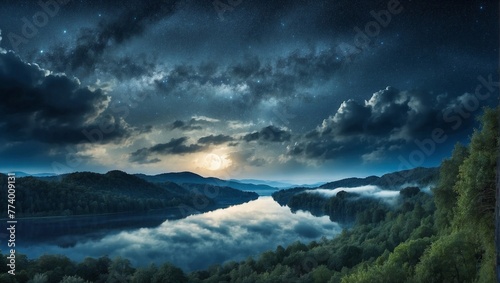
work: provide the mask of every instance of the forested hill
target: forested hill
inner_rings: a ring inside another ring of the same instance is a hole
[[[231,188],[212,187],[208,190],[201,188],[195,189],[170,182],[150,183],[136,176],[117,170],[102,174],[87,172],[80,172],[47,178],[23,177],[16,179],[16,208],[17,217],[75,215],[111,213],[133,211],[147,211],[152,209],[169,208],[184,206],[190,207],[194,211],[207,210],[222,204],[238,204],[258,198],[256,193],[242,191]],[[0,183],[7,184],[6,175],[0,174]],[[7,199],[6,190],[2,190],[2,199]],[[6,205],[1,212],[6,215]]]
[[[278,189],[276,188],[262,184],[257,185],[251,184],[235,181],[228,180],[224,180],[212,177],[203,177],[197,174],[190,172],[178,172],[176,173],[166,173],[155,175],[136,174],[136,176],[153,183],[163,182],[167,181],[172,182],[179,184],[198,184],[221,187],[229,187],[245,191],[253,191],[257,192],[265,190],[266,191],[273,191]]]
[[[406,187],[413,186],[426,187],[437,182],[439,174],[439,168],[427,168],[420,167],[412,169],[400,171],[386,174],[380,177],[376,176],[371,176],[364,178],[347,178],[327,183],[317,188],[298,187],[296,188],[280,190],[276,192],[272,195],[275,200],[282,205],[287,205],[293,196],[316,189],[325,189],[332,190],[338,188],[351,188],[370,185],[376,186],[382,189],[395,190],[399,190]]]

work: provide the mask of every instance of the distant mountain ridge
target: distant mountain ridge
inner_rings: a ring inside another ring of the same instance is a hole
[[[417,168],[389,173],[385,174],[380,177],[376,176],[371,176],[364,178],[349,178],[327,183],[319,187],[323,189],[333,189],[341,187],[354,187],[370,185],[378,186],[384,189],[393,190],[401,189],[401,186],[411,184],[428,185],[434,182],[436,182],[439,175],[439,167],[428,168],[418,167]]]
[[[40,173],[30,174],[25,172],[19,171],[12,171],[14,172],[10,172],[0,173],[0,174],[7,175],[8,173],[12,173],[15,174],[16,177],[25,177],[29,176],[36,177],[48,177],[57,176],[57,174],[53,173]]]
[[[319,182],[312,184],[294,184],[286,182],[274,181],[270,181],[254,179],[231,179],[228,181],[232,181],[242,183],[258,185],[267,185],[275,188],[282,189],[297,187],[308,187],[313,188],[318,187],[326,183],[327,182]]]
[[[274,200],[283,205],[287,204],[292,197],[303,192],[318,189],[328,189],[332,190],[338,188],[344,187],[349,188],[372,185],[380,187],[381,189],[390,190],[397,190],[402,189],[403,186],[410,186],[414,185],[421,186],[427,186],[437,182],[439,175],[439,167],[428,168],[418,167],[417,168],[385,174],[379,177],[377,176],[370,176],[363,178],[347,178],[327,183],[316,188],[300,187],[280,190],[272,194]]]
[[[114,170],[103,174],[91,172],[78,172],[48,177],[16,176],[16,195],[18,199],[27,200],[19,207],[18,216],[22,217],[41,216],[59,216],[129,212],[133,211],[142,212],[157,209],[185,207],[189,207],[194,211],[206,211],[230,205],[239,204],[257,199],[259,194],[252,192],[247,192],[225,186],[213,186],[208,190],[195,190],[191,187],[168,181],[154,183],[118,170]],[[0,173],[0,183],[5,185],[8,176]],[[6,197],[7,190],[0,192],[0,196]],[[0,211],[6,216],[6,205]]]
[[[229,181],[220,179],[213,177],[203,177],[197,174],[190,172],[177,172],[173,173],[165,173],[156,175],[134,174],[136,176],[145,180],[149,182],[156,183],[163,182],[167,181],[172,182],[179,184],[203,184],[213,186],[228,187],[244,191],[253,191],[257,192],[262,191],[277,191],[278,188],[262,184],[257,185],[255,184],[250,184],[237,181]]]

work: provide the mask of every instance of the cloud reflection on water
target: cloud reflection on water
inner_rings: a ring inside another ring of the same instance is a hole
[[[87,256],[97,257],[107,255],[111,257],[120,256],[130,259],[134,265],[141,266],[147,265],[153,262],[160,264],[166,261],[171,262],[187,271],[205,268],[213,264],[220,263],[230,260],[242,260],[251,255],[255,256],[266,250],[275,249],[277,245],[285,246],[297,240],[308,242],[319,239],[323,236],[332,237],[341,231],[340,227],[326,217],[315,217],[307,212],[299,211],[295,214],[291,213],[288,207],[281,207],[269,197],[261,197],[260,199],[244,204],[197,215],[193,215],[181,220],[168,220],[155,228],[144,228],[110,234],[98,240],[93,240],[82,238],[74,247],[64,248],[52,245],[39,245],[31,247],[25,252],[31,257],[37,257],[45,253],[50,254],[63,254],[74,260],[80,261]]]

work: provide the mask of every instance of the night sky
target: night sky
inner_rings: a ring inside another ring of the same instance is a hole
[[[188,171],[225,178],[248,178],[291,181],[301,183],[332,180],[344,177],[373,175],[420,166],[436,166],[449,155],[457,141],[466,142],[477,124],[474,117],[485,106],[498,103],[499,1],[361,1],[343,0],[313,1],[227,0],[205,1],[70,1],[66,0],[2,1],[0,12],[0,172],[13,171],[59,173],[78,171],[106,172],[113,169],[150,174],[175,171]]]

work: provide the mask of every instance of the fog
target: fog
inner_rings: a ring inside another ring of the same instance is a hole
[[[21,253],[27,253],[30,258],[37,257],[43,254],[63,254],[74,260],[79,261],[88,256],[97,257],[107,255],[111,257],[120,256],[130,259],[135,266],[144,266],[153,263],[159,264],[168,261],[188,271],[206,268],[211,265],[232,260],[243,260],[252,255],[256,256],[264,251],[274,249],[279,245],[285,246],[299,240],[305,243],[319,239],[323,236],[330,238],[338,234],[341,230],[337,224],[330,221],[328,217],[315,217],[307,212],[299,211],[295,214],[291,213],[288,207],[281,207],[269,197],[262,197],[257,200],[244,204],[197,215],[193,215],[181,220],[167,220],[157,227],[153,228],[143,228],[109,234],[100,239],[91,239],[83,237],[73,246],[65,248],[56,245],[40,244],[18,249]]]
[[[349,187],[342,187],[334,189],[322,189],[308,190],[307,193],[312,193],[319,194],[325,197],[331,197],[336,196],[338,192],[343,191],[355,193],[365,197],[369,197],[380,198],[385,200],[391,202],[399,196],[399,191],[389,190],[383,190],[377,186],[371,185],[355,187],[347,188]]]

